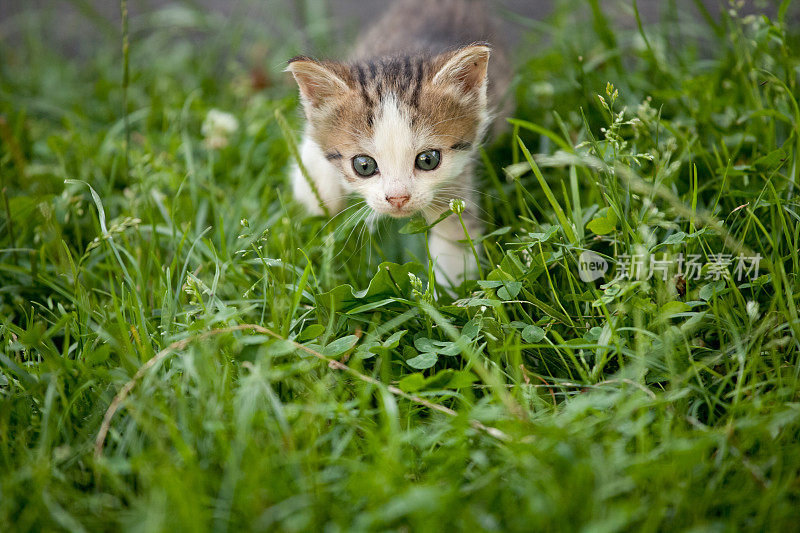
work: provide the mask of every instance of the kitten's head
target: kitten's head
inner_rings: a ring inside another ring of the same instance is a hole
[[[419,211],[432,217],[443,211],[457,189],[459,177],[465,169],[488,123],[487,102],[487,68],[491,49],[485,44],[475,44],[435,56],[418,55],[401,56],[351,64],[317,61],[303,56],[290,60],[288,70],[293,74],[299,86],[310,134],[331,164],[339,170],[348,189],[361,195],[375,212],[396,217],[406,217]]]

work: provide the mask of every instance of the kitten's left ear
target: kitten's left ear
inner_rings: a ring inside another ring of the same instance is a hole
[[[322,62],[303,56],[298,56],[289,61],[286,71],[291,72],[299,87],[304,103],[314,108],[318,107],[330,99],[338,97],[348,92],[349,88],[346,78],[347,68],[340,64],[331,62]]]
[[[473,44],[443,55],[444,63],[432,79],[432,84],[448,84],[456,86],[463,94],[469,94],[486,88],[488,63],[491,52],[491,48],[486,44]]]

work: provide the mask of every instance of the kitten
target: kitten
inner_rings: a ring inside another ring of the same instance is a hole
[[[320,61],[303,56],[290,59],[288,67],[299,87],[307,122],[300,156],[326,207],[332,214],[341,211],[346,193],[358,193],[374,213],[402,219],[420,212],[431,223],[448,209],[451,198],[463,199],[466,207],[463,217],[471,238],[479,237],[482,229],[475,214],[477,207],[474,197],[473,163],[478,145],[491,121],[488,106],[488,78],[508,79],[502,71],[487,72],[492,48],[482,40],[491,37],[491,21],[483,3],[466,0],[397,0],[389,11],[360,40],[350,63]],[[439,279],[457,283],[474,272],[476,265],[468,246],[458,242],[466,237],[457,216],[452,215],[431,229],[429,245]],[[297,167],[292,176],[294,195],[313,215],[322,213],[317,197]],[[501,54],[500,67],[506,65]]]

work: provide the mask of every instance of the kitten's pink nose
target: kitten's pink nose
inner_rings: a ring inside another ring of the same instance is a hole
[[[410,195],[398,195],[392,196],[386,195],[385,198],[392,206],[396,208],[400,208],[404,206],[410,199]]]

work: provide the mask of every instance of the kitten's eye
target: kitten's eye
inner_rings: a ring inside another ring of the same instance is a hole
[[[353,158],[352,162],[353,168],[357,174],[363,177],[370,177],[376,173],[378,169],[375,159],[366,155],[360,155]]]
[[[441,159],[441,154],[439,150],[427,150],[417,155],[416,160],[416,167],[424,171],[431,171],[435,169],[439,166]]]

